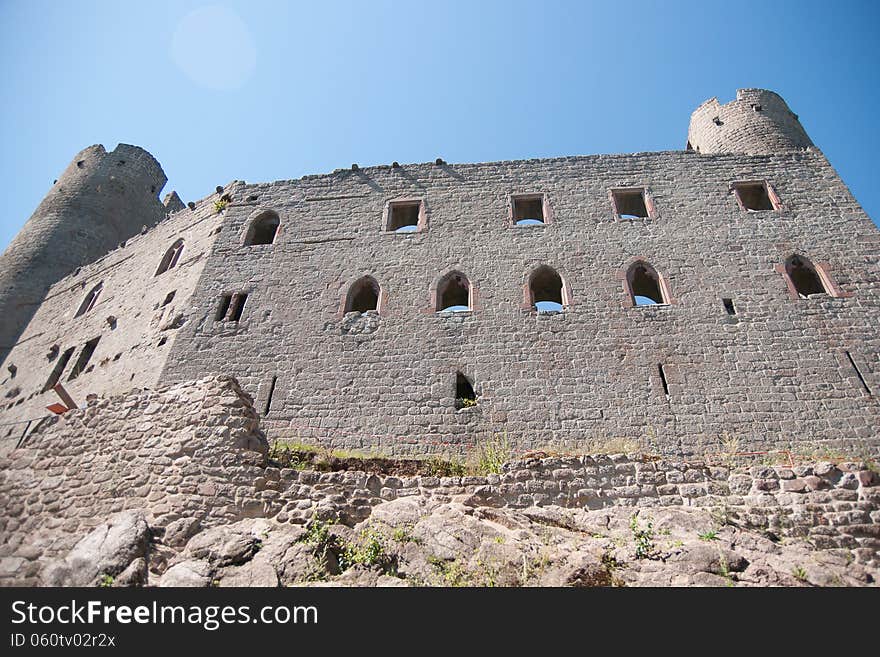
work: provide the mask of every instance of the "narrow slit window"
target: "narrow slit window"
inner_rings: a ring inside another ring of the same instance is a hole
[[[417,201],[410,202],[394,202],[389,204],[387,231],[399,233],[417,232],[420,228],[421,212],[421,202]]]
[[[732,298],[723,298],[722,301],[725,310],[727,314],[732,316],[737,314]]]
[[[233,295],[230,306],[228,318],[229,321],[238,321],[241,319],[245,303],[248,297],[247,293],[240,293]]]
[[[471,381],[462,372],[457,372],[456,377],[456,386],[455,401],[456,408],[463,408],[476,406],[477,402],[476,395]]]
[[[629,219],[648,218],[650,215],[646,199],[645,190],[641,188],[639,189],[617,190],[612,191],[612,196],[615,214],[621,219]]]
[[[78,317],[83,315],[93,309],[97,302],[103,288],[103,282],[100,282],[90,290],[82,301],[74,317]]]
[[[245,239],[245,245],[266,245],[274,243],[280,223],[280,218],[274,211],[266,211],[259,215],[252,221]]]
[[[232,295],[230,294],[223,294],[220,298],[216,313],[215,314],[215,321],[221,321],[225,318],[231,303]]]
[[[100,336],[87,342],[84,346],[67,380],[71,381],[75,379],[84,371],[93,355],[100,339]]]
[[[665,372],[662,364],[658,364],[658,371],[664,392],[667,397],[669,396],[669,390]]]
[[[545,223],[544,205],[543,196],[524,196],[513,198],[513,212],[514,224],[518,226],[541,225]]]
[[[170,291],[166,296],[161,305],[162,307],[166,306],[172,302],[175,296],[176,292],[177,291]]]
[[[264,415],[268,415],[271,407],[272,400],[274,393],[276,385],[277,379],[277,375],[272,377],[267,396],[264,409]]]
[[[863,388],[868,395],[872,395],[872,392],[865,379],[862,373],[849,351],[844,351]]]
[[[766,182],[746,182],[734,184],[734,189],[740,204],[746,211],[753,212],[772,210],[777,209],[771,197],[769,189]]]
[[[175,267],[178,263],[182,254],[184,246],[184,242],[182,239],[178,239],[166,252],[163,257],[155,274],[157,276]]]
[[[64,351],[52,371],[42,390],[44,392],[53,388],[59,381],[75,349],[74,346]]]

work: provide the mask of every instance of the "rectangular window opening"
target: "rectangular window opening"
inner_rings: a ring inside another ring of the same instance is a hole
[[[74,346],[64,351],[52,371],[49,378],[44,386],[42,390],[44,392],[50,390],[57,384],[61,377],[65,368],[71,357],[75,349]]]
[[[843,353],[845,353],[862,386],[869,396],[873,394],[862,374],[859,368],[848,350]]]
[[[390,203],[389,210],[388,224],[385,230],[393,232],[413,232],[418,231],[421,206],[420,201],[404,202]]]
[[[248,297],[248,293],[240,293],[233,295],[229,312],[228,321],[238,321],[241,319],[245,303]]]
[[[723,298],[722,300],[725,310],[727,314],[732,316],[737,314],[733,301],[729,298]]]
[[[664,370],[664,369],[662,364],[658,364],[658,370],[661,381],[663,387],[664,393],[668,398],[669,392],[668,384]]]
[[[514,224],[519,225],[532,225],[545,223],[543,197],[539,196],[526,196],[513,198],[513,212]]]
[[[735,185],[735,191],[741,204],[747,211],[752,212],[772,210],[776,209],[770,197],[766,183],[762,182],[755,182],[751,183],[739,183]]]
[[[277,375],[272,377],[264,409],[264,415],[268,415],[270,410],[273,396],[276,385],[277,379]]]
[[[634,189],[632,190],[617,190],[612,192],[613,196],[615,210],[619,218],[624,219],[649,218],[649,214],[645,198],[645,189]]]
[[[82,349],[78,358],[67,380],[71,381],[78,377],[85,369],[89,361],[94,353],[100,339],[100,336],[87,342]]]
[[[232,294],[223,294],[220,299],[215,316],[215,321],[221,321],[225,318],[229,308],[232,297]]]

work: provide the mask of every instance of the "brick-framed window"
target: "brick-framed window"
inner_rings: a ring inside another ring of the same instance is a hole
[[[775,270],[783,277],[789,296],[793,300],[807,299],[814,294],[823,294],[836,298],[847,298],[854,295],[850,292],[846,292],[838,286],[831,275],[830,264],[826,262],[812,262],[803,254],[792,254],[782,263],[776,265]]]
[[[477,309],[479,296],[477,287],[474,282],[459,270],[451,270],[439,278],[430,286],[430,305],[423,312],[427,313],[456,312],[472,312]],[[451,311],[447,309],[455,308]]]
[[[338,315],[341,319],[347,312],[361,312],[376,311],[379,315],[383,314],[385,302],[385,291],[375,278],[370,275],[363,275],[348,285],[342,298]]]
[[[425,232],[427,228],[427,219],[425,203],[423,199],[417,198],[406,198],[387,201],[383,213],[383,231],[387,233],[410,233]]]
[[[659,214],[649,188],[645,187],[627,187],[623,188],[614,188],[608,191],[614,217],[618,220],[651,219],[659,219]]]
[[[730,188],[741,210],[750,213],[766,211],[780,212],[783,208],[779,197],[774,187],[766,180],[747,180],[730,183]]]
[[[523,289],[523,302],[522,309],[544,313],[562,312],[572,306],[572,297],[570,288],[566,280],[553,268],[548,265],[542,264],[535,267],[527,274]]]
[[[627,268],[618,273],[618,277],[622,279],[623,286],[626,297],[626,305],[630,307],[667,306],[675,303],[668,280],[660,273],[645,258],[638,258],[631,262]]]
[[[508,210],[508,226],[515,227],[544,226],[552,223],[552,211],[547,195],[543,193],[525,193],[523,194],[513,194],[509,197]]]

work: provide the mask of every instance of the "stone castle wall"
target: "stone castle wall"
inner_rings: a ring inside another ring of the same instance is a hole
[[[0,583],[34,583],[42,565],[65,554],[84,535],[116,512],[142,509],[156,538],[175,545],[199,530],[224,526],[248,518],[267,518],[280,525],[303,525],[313,518],[337,520],[350,527],[369,517],[376,506],[407,497],[437,504],[455,502],[470,506],[521,509],[552,506],[589,510],[625,507],[649,510],[699,508],[713,510],[721,524],[760,530],[775,538],[800,537],[819,549],[840,548],[861,564],[878,565],[880,510],[880,479],[861,463],[737,467],[620,455],[534,458],[507,463],[500,474],[476,477],[393,476],[351,472],[317,472],[274,468],[265,461],[267,446],[250,399],[229,377],[214,377],[162,389],[97,400],[86,408],[70,412],[37,428],[24,446],[0,462]]]
[[[717,451],[722,443],[758,450],[834,448],[857,454],[877,454],[880,419],[880,335],[875,324],[880,306],[880,234],[778,94],[749,88],[724,107],[710,100],[693,113],[690,151],[591,156],[476,164],[429,164],[359,168],[265,184],[234,182],[186,210],[175,196],[165,207],[178,210],[157,225],[54,285],[5,360],[0,378],[0,437],[18,435],[57,398],[43,389],[60,353],[75,349],[61,380],[81,404],[87,396],[191,380],[215,373],[233,375],[253,398],[270,437],[397,454],[464,453],[476,444],[502,435],[519,450],[553,445],[582,451],[612,443],[634,444],[658,454],[685,455]],[[539,314],[524,298],[530,274],[542,265],[551,267],[565,280],[566,308],[559,314]],[[653,265],[670,296],[668,305],[633,307],[624,274],[639,259]],[[830,293],[795,299],[780,268],[795,253],[815,263],[832,282]],[[461,271],[472,284],[472,309],[462,313],[437,313],[431,299],[442,276]],[[425,209],[422,231],[405,235],[384,230],[389,203],[402,199],[419,200]],[[382,287],[379,313],[342,315],[344,299],[353,282],[369,275]],[[767,180],[779,203],[778,209],[749,212],[737,202],[732,183]],[[642,220],[615,216],[611,191],[622,188],[645,188],[652,212]],[[511,197],[522,194],[542,194],[547,217],[543,226],[515,226],[511,220]],[[276,212],[281,224],[273,244],[244,245],[251,222],[265,210]],[[221,294],[248,294],[240,321],[216,320]],[[186,243],[181,265],[159,276],[154,275],[163,253],[179,237]],[[454,385],[459,371],[474,383],[477,406],[457,408]],[[87,341],[101,337],[88,369],[72,381],[67,374]],[[96,308],[81,317],[74,316],[84,294],[99,280],[105,286]],[[220,213],[213,205],[224,193],[231,201]],[[172,290],[173,304],[161,306]]]
[[[52,286],[0,371],[0,449],[21,436],[39,419],[47,414],[46,405],[60,401],[55,392],[43,390],[53,371],[69,350],[73,350],[59,380],[78,404],[85,404],[87,395],[116,393],[132,388],[156,387],[163,367],[179,330],[190,318],[192,296],[221,223],[210,202],[195,210],[182,209],[142,234],[137,234],[109,254],[65,277]],[[182,238],[184,247],[176,266],[158,275],[157,270],[167,249]],[[84,371],[71,381],[70,376],[87,342],[95,338],[101,338]],[[80,316],[75,316],[85,296],[99,283],[103,287],[93,308]]]
[[[167,179],[157,161],[143,149],[121,143],[110,153],[98,144],[79,152],[5,251],[0,263],[0,364],[20,338],[21,333],[38,310],[50,286],[79,267],[93,262],[141,230],[142,226],[153,226],[165,216],[165,209],[157,198]]]
[[[233,200],[195,295],[193,318],[183,329],[162,378],[178,382],[212,371],[232,373],[255,398],[261,415],[273,395],[264,423],[271,436],[393,453],[453,452],[504,433],[515,446],[540,447],[551,442],[575,449],[626,437],[656,452],[687,454],[716,449],[722,440],[737,439],[744,449],[788,448],[819,442],[863,453],[877,448],[880,337],[873,318],[880,308],[877,280],[880,234],[820,153],[813,150],[754,156],[677,152],[481,164],[377,167],[264,185],[232,186]],[[842,295],[793,300],[778,267],[795,252],[827,266]],[[570,289],[570,304],[561,315],[540,315],[524,304],[523,288],[535,266],[553,266]],[[650,262],[667,282],[673,299],[669,306],[633,307],[623,285],[624,272],[637,258]],[[439,315],[431,305],[431,286],[452,269],[465,273],[476,290],[473,312]],[[382,232],[387,202],[400,197],[424,200],[428,229],[408,234]],[[380,317],[340,317],[348,286],[367,274],[383,287]],[[620,220],[613,215],[608,190],[634,186],[648,187],[658,216],[652,219]],[[770,180],[783,204],[782,211],[747,212],[738,205],[729,187],[733,181]],[[513,227],[509,221],[510,196],[519,193],[543,193],[553,217],[545,226]],[[273,245],[246,246],[241,242],[251,219],[266,208],[278,212],[282,227]],[[237,290],[250,294],[240,322],[216,322],[214,316],[219,295]],[[478,406],[457,410],[454,398],[457,371],[473,380]],[[727,315],[721,299],[732,298],[737,315]],[[658,366],[663,365],[669,393],[664,390]]]

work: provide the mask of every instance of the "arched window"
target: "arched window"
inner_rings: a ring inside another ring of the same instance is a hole
[[[535,307],[538,312],[561,312],[567,303],[565,287],[562,278],[554,269],[546,265],[542,265],[533,271],[529,279],[528,287],[529,299],[529,304]]]
[[[364,276],[353,283],[349,290],[346,299],[344,312],[358,312],[377,311],[379,308],[379,301],[381,290],[377,281],[370,276]]]
[[[798,295],[798,297],[804,299],[813,294],[823,294],[828,293],[821,279],[812,263],[805,256],[793,255],[786,260],[785,267],[786,272]]]
[[[256,216],[251,223],[245,238],[245,245],[257,245],[272,244],[276,236],[280,222],[278,215],[272,211],[265,211]]]
[[[184,242],[182,239],[178,239],[169,248],[164,255],[155,274],[157,276],[176,266],[178,263],[182,254],[184,246]]]
[[[103,287],[103,282],[100,282],[88,292],[80,305],[74,317],[78,317],[90,311],[96,304]]]
[[[627,282],[630,295],[635,306],[668,304],[668,300],[664,293],[660,277],[651,265],[642,261],[631,264],[627,274]]]
[[[471,284],[465,275],[457,271],[449,272],[438,284],[436,291],[436,312],[443,312],[467,311],[471,309]]]
[[[456,379],[455,408],[459,409],[467,407],[476,406],[477,402],[476,395],[471,381],[462,372],[457,372]]]

